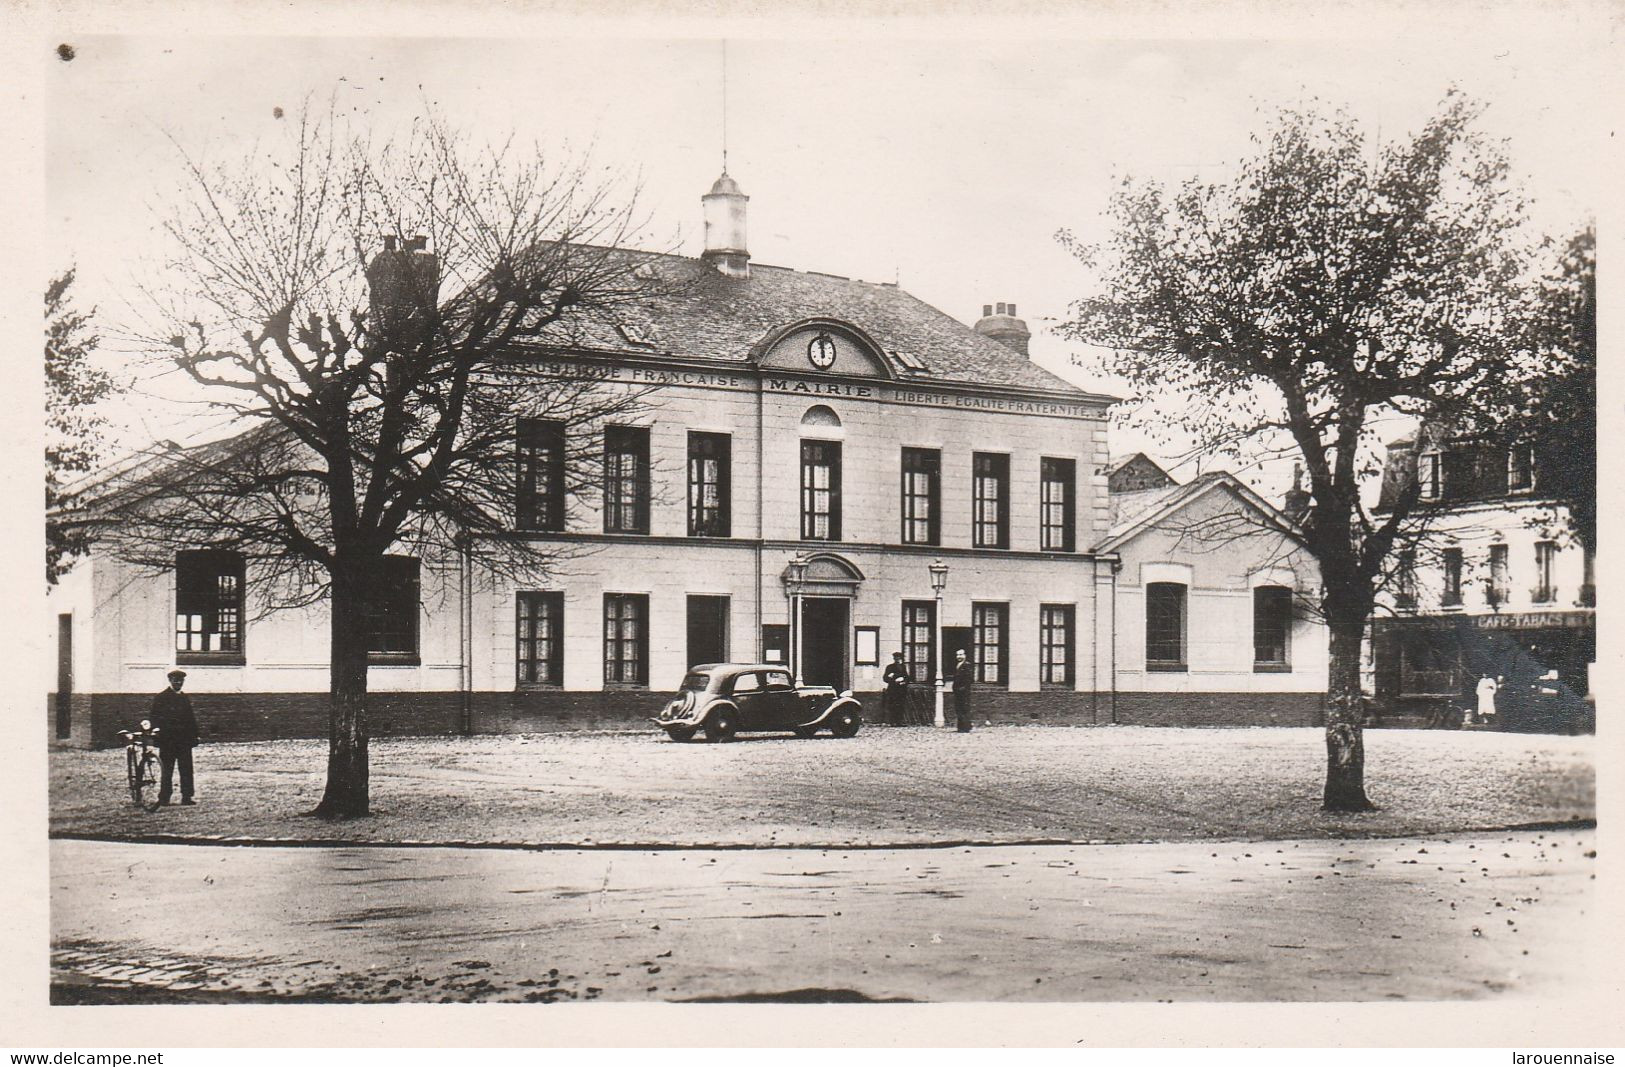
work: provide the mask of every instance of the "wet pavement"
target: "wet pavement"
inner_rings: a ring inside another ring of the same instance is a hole
[[[1561,830],[1375,840],[914,848],[630,851],[372,847],[231,847],[61,840],[51,842],[52,1002],[365,1001],[756,1001],[1427,1000],[1546,995],[1585,988],[1599,938],[1594,831]]]

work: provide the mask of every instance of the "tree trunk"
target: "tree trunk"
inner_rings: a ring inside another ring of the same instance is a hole
[[[326,789],[314,815],[329,819],[363,816],[369,813],[368,727],[366,709],[368,652],[362,629],[362,575],[357,565],[334,566],[331,597],[330,740]]]
[[[1351,619],[1329,618],[1330,640],[1328,694],[1326,726],[1327,772],[1323,797],[1323,810],[1331,812],[1360,812],[1374,809],[1364,789],[1363,711],[1360,678],[1360,659],[1365,626],[1364,612]]]

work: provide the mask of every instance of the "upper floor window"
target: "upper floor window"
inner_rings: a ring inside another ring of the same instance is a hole
[[[1556,543],[1552,541],[1540,541],[1535,544],[1535,567],[1536,583],[1532,591],[1532,600],[1536,603],[1549,603],[1556,599],[1555,573]]]
[[[1462,602],[1463,553],[1461,548],[1444,548],[1441,554],[1443,581],[1441,600],[1442,606],[1460,606]]]
[[[563,594],[559,592],[520,592],[517,597],[517,681],[522,684],[562,684],[563,618]]]
[[[1151,582],[1145,587],[1146,633],[1146,669],[1152,671],[1185,671],[1186,586],[1180,583],[1164,582]]]
[[[517,478],[516,523],[520,530],[563,531],[565,522],[565,424],[559,421],[520,418],[516,426]]]
[[[1008,520],[1009,456],[1004,454],[974,453],[973,458],[973,546],[987,548],[1008,548]]]
[[[615,533],[647,533],[649,529],[649,432],[647,428],[610,426],[605,431],[604,477],[605,531]]]
[[[1040,605],[1040,642],[1041,660],[1040,685],[1072,685],[1074,681],[1073,654],[1074,606],[1070,605]]]
[[[1288,646],[1291,628],[1292,608],[1292,590],[1282,586],[1259,586],[1254,589],[1253,621],[1255,654],[1254,659],[1254,671],[1285,670],[1288,666]]]
[[[641,594],[606,594],[604,598],[605,657],[604,677],[607,684],[646,685],[648,680],[648,596]]]
[[[731,438],[726,434],[691,432],[688,437],[688,531],[690,536],[726,537],[730,535],[730,478]]]
[[[1509,451],[1507,459],[1507,487],[1509,492],[1519,492],[1534,489],[1535,474],[1532,447],[1528,445],[1516,445]]]
[[[972,604],[972,650],[976,682],[1002,685],[1007,682],[1008,604]]]
[[[939,502],[940,498],[940,450],[905,447],[902,451],[901,512],[902,518],[901,538],[903,543],[935,545],[940,542]]]
[[[1406,549],[1398,553],[1395,571],[1395,579],[1396,583],[1395,594],[1396,605],[1404,610],[1416,607],[1416,555],[1414,549]]]
[[[1048,551],[1074,551],[1074,529],[1075,461],[1068,459],[1043,458],[1041,462],[1041,549]]]
[[[178,662],[228,659],[241,662],[243,652],[244,558],[237,552],[220,550],[199,550],[176,553],[175,646]]]
[[[1442,462],[1440,452],[1428,452],[1419,456],[1418,467],[1419,495],[1422,499],[1435,500],[1440,498],[1442,489]]]
[[[377,560],[367,583],[361,613],[361,628],[368,652],[381,659],[415,658],[419,651],[419,560],[414,557],[389,555]]]
[[[1507,603],[1510,585],[1509,568],[1509,550],[1506,544],[1496,544],[1489,547],[1489,574],[1486,591],[1486,601],[1492,607]]]
[[[841,537],[841,447],[838,441],[802,440],[801,447],[801,534],[802,539],[838,541]]]

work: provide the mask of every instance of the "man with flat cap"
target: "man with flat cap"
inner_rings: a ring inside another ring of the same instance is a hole
[[[886,722],[890,725],[904,725],[908,719],[906,710],[909,685],[909,675],[901,652],[894,652],[891,663],[887,666],[882,676],[885,713]]]
[[[194,784],[192,750],[199,738],[197,721],[189,698],[181,692],[186,676],[184,671],[177,669],[168,673],[169,686],[152,699],[149,718],[157,733],[162,769],[162,780],[159,796],[159,805],[167,805],[171,798],[174,773],[178,764],[183,805],[193,805]]]

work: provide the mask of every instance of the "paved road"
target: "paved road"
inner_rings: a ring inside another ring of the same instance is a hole
[[[57,1002],[281,999],[442,1001],[668,1000],[1031,1001],[1138,1000],[1426,1000],[1572,991],[1589,973],[1588,946],[1598,941],[1594,832],[1561,831],[1389,840],[856,850],[564,851],[375,847],[239,848],[57,840],[52,842],[53,997]]]

